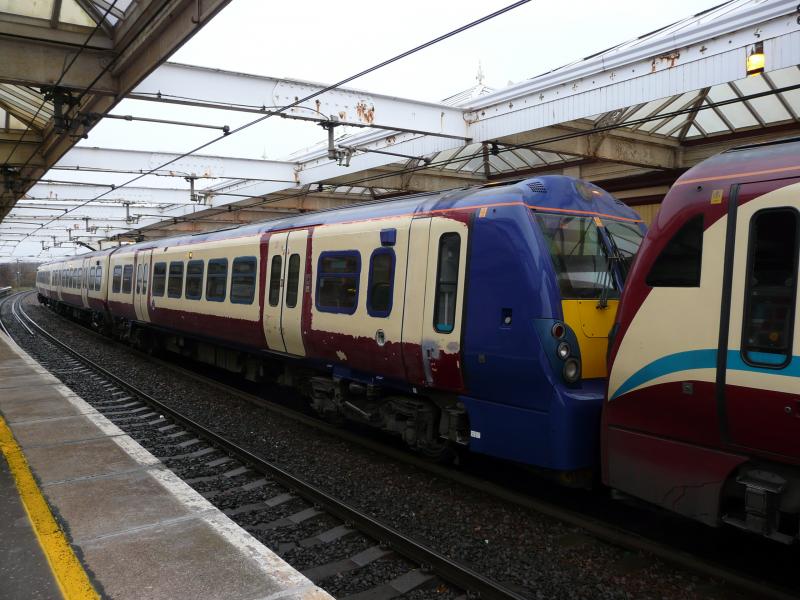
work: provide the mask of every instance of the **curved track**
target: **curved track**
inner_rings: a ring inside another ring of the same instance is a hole
[[[303,481],[210,430],[114,375],[96,363],[76,352],[39,325],[24,312],[19,301],[24,294],[18,294],[4,300],[11,302],[11,314],[32,335],[42,336],[88,368],[104,381],[125,392],[128,396],[112,403],[106,415],[129,415],[140,409],[137,402],[129,402],[132,398],[143,402],[158,413],[159,428],[174,436],[176,431],[160,422],[165,417],[201,438],[208,446],[222,451],[246,467],[277,482],[308,502],[316,509],[320,508],[345,524],[345,527],[355,529],[415,564],[418,568],[407,573],[405,585],[410,585],[430,579],[427,573],[434,573],[442,580],[460,589],[487,599],[506,600],[525,600],[523,596],[436,552],[337,499],[318,488]],[[227,464],[227,473],[238,471]],[[199,451],[195,449],[191,454],[197,459]],[[140,417],[153,417],[155,413],[147,413]],[[382,552],[378,547],[372,555]]]
[[[667,562],[726,583],[749,595],[772,598],[797,598],[796,594],[753,577],[741,574],[732,568],[706,560],[674,547],[628,531],[602,520],[550,502],[512,491],[491,482],[431,463],[389,446],[335,427],[296,411],[166,362],[141,355],[165,367],[178,371],[270,410],[380,452],[460,483],[583,529],[599,539],[627,549],[647,552]],[[215,446],[223,449],[242,463],[274,478],[345,522],[387,545],[416,564],[432,570],[443,579],[462,589],[486,598],[523,598],[519,594],[495,584],[486,578],[417,543],[398,532],[382,525],[368,516],[344,504],[322,491],[299,480],[286,472],[226,440],[113,375],[98,365],[74,352],[34,322],[20,307],[21,295],[15,295],[11,309],[12,315],[32,334],[41,335],[60,347],[107,380],[139,398],[184,427],[196,432]],[[10,299],[0,299],[0,306]]]

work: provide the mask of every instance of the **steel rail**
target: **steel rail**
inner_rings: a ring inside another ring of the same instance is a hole
[[[459,588],[479,595],[484,600],[526,600],[525,596],[521,595],[462,565],[435,551],[334,497],[318,488],[301,480],[282,469],[232,442],[163,403],[115,375],[70,347],[44,329],[21,308],[21,314],[40,335],[116,385],[143,400],[164,415],[195,431],[209,442],[234,456],[257,471],[272,477],[310,502],[321,507],[346,523],[350,523],[362,533],[388,545],[398,554],[435,573],[443,579]],[[20,299],[16,295],[15,303]]]

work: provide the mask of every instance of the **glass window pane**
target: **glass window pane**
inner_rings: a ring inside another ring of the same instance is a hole
[[[169,268],[168,287],[168,297],[175,298],[180,298],[183,290],[183,274],[184,266],[183,262],[176,261],[174,262],[170,262]]]
[[[201,260],[193,260],[188,262],[186,274],[186,286],[185,295],[187,299],[200,299],[202,294],[203,277],[204,269],[204,262]]]
[[[247,304],[251,304],[254,298],[255,290],[257,266],[257,261],[255,257],[239,257],[233,260],[232,269],[230,299],[232,303]]]
[[[225,300],[227,279],[228,263],[227,259],[213,259],[209,261],[208,267],[206,289],[206,300],[220,302]]]
[[[700,286],[701,272],[703,232],[703,215],[697,215],[685,224],[672,238],[662,250],[647,275],[646,284],[652,287],[696,287]]]
[[[166,262],[159,262],[154,265],[153,282],[152,295],[160,297],[164,295],[166,279]]]
[[[775,367],[785,366],[792,358],[792,335],[795,312],[798,268],[798,237],[799,213],[793,209],[768,209],[755,214],[751,222],[749,245],[749,253],[742,348],[746,360],[751,363]]]
[[[387,249],[379,249],[374,252],[371,258],[369,280],[369,288],[367,302],[368,313],[372,316],[381,317],[388,317],[391,311],[394,270],[394,251]]]
[[[113,284],[112,289],[113,293],[119,293],[121,289],[122,267],[118,265],[114,267],[113,272]]]
[[[434,327],[438,332],[449,333],[453,331],[455,323],[456,301],[460,254],[460,235],[456,233],[447,233],[442,235],[440,239],[438,257],[437,280],[434,311]]]
[[[268,299],[270,306],[277,306],[279,301],[280,291],[280,286],[282,263],[282,259],[280,255],[274,255],[271,261]]]
[[[333,312],[351,314],[355,312],[357,304],[360,272],[360,254],[355,251],[323,252],[318,263],[317,289],[316,294],[318,310],[325,312]]]
[[[300,254],[292,254],[289,259],[287,276],[286,293],[286,306],[289,308],[294,308],[297,303],[299,280],[300,258]]]
[[[122,293],[127,294],[131,293],[132,289],[133,271],[133,265],[124,265],[123,269],[122,284]]]

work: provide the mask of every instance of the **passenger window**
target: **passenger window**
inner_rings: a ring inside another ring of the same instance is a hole
[[[173,298],[180,298],[183,290],[183,272],[184,266],[183,262],[177,261],[175,262],[170,262],[169,268],[168,289],[168,297]]]
[[[145,264],[143,267],[142,291],[142,294],[146,295],[147,293],[148,282],[149,272],[149,264]]]
[[[254,298],[256,278],[257,262],[256,257],[239,257],[234,259],[232,266],[230,300],[232,303],[245,304],[251,304]]]
[[[356,251],[338,251],[334,252],[323,252],[320,256],[318,264],[316,299],[317,309],[326,312],[353,314],[357,306],[360,271],[360,254]]]
[[[137,295],[141,293],[142,279],[143,265],[137,265],[136,285],[136,289],[135,291]]]
[[[206,300],[221,302],[225,300],[226,292],[227,275],[228,267],[228,259],[215,259],[209,260],[206,287]]]
[[[166,262],[160,262],[154,264],[154,271],[152,292],[152,296],[163,297],[165,289],[166,279]]]
[[[456,233],[446,233],[441,236],[439,243],[438,261],[433,325],[436,331],[448,334],[454,330],[457,295],[457,290],[460,256],[460,235]]]
[[[370,261],[369,281],[368,286],[367,305],[368,315],[375,317],[388,317],[391,311],[394,273],[395,256],[393,250],[389,248],[379,248],[373,252]]]
[[[742,350],[746,362],[756,365],[779,368],[789,363],[792,358],[792,343],[796,301],[800,215],[797,210],[788,208],[762,210],[756,213],[750,223],[743,331]]]
[[[113,284],[112,289],[113,293],[119,293],[121,289],[122,266],[116,265],[113,270]]]
[[[93,266],[89,270],[89,285],[88,287],[90,291],[94,291],[95,274],[96,270]]]
[[[299,280],[300,258],[300,254],[292,254],[289,259],[287,272],[286,295],[286,306],[289,308],[294,308],[297,304]]]
[[[275,254],[271,260],[270,277],[268,299],[270,306],[277,306],[279,301],[280,291],[280,285],[282,261],[282,256]]]
[[[653,287],[696,287],[700,286],[703,236],[703,215],[697,215],[690,220],[674,235],[663,249],[652,266],[646,278],[646,285]]]
[[[96,269],[96,283],[95,281],[96,290],[101,290],[102,284],[102,266],[98,266]]]
[[[133,276],[133,265],[123,265],[122,289],[122,293],[126,294],[130,294],[132,290]]]
[[[202,294],[202,290],[204,266],[204,262],[201,260],[192,260],[188,262],[186,276],[186,288],[185,295],[187,299],[193,299],[197,300],[201,298]]]

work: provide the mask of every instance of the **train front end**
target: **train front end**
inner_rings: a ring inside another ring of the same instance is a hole
[[[520,199],[474,220],[467,312],[465,371],[470,392],[482,400],[467,399],[473,450],[544,468],[568,484],[581,484],[598,467],[600,418],[605,388],[608,339],[625,279],[646,229],[637,213],[598,187],[572,177],[544,176],[512,186]],[[498,313],[500,323],[494,323],[493,311]],[[499,268],[498,256],[505,257]]]

